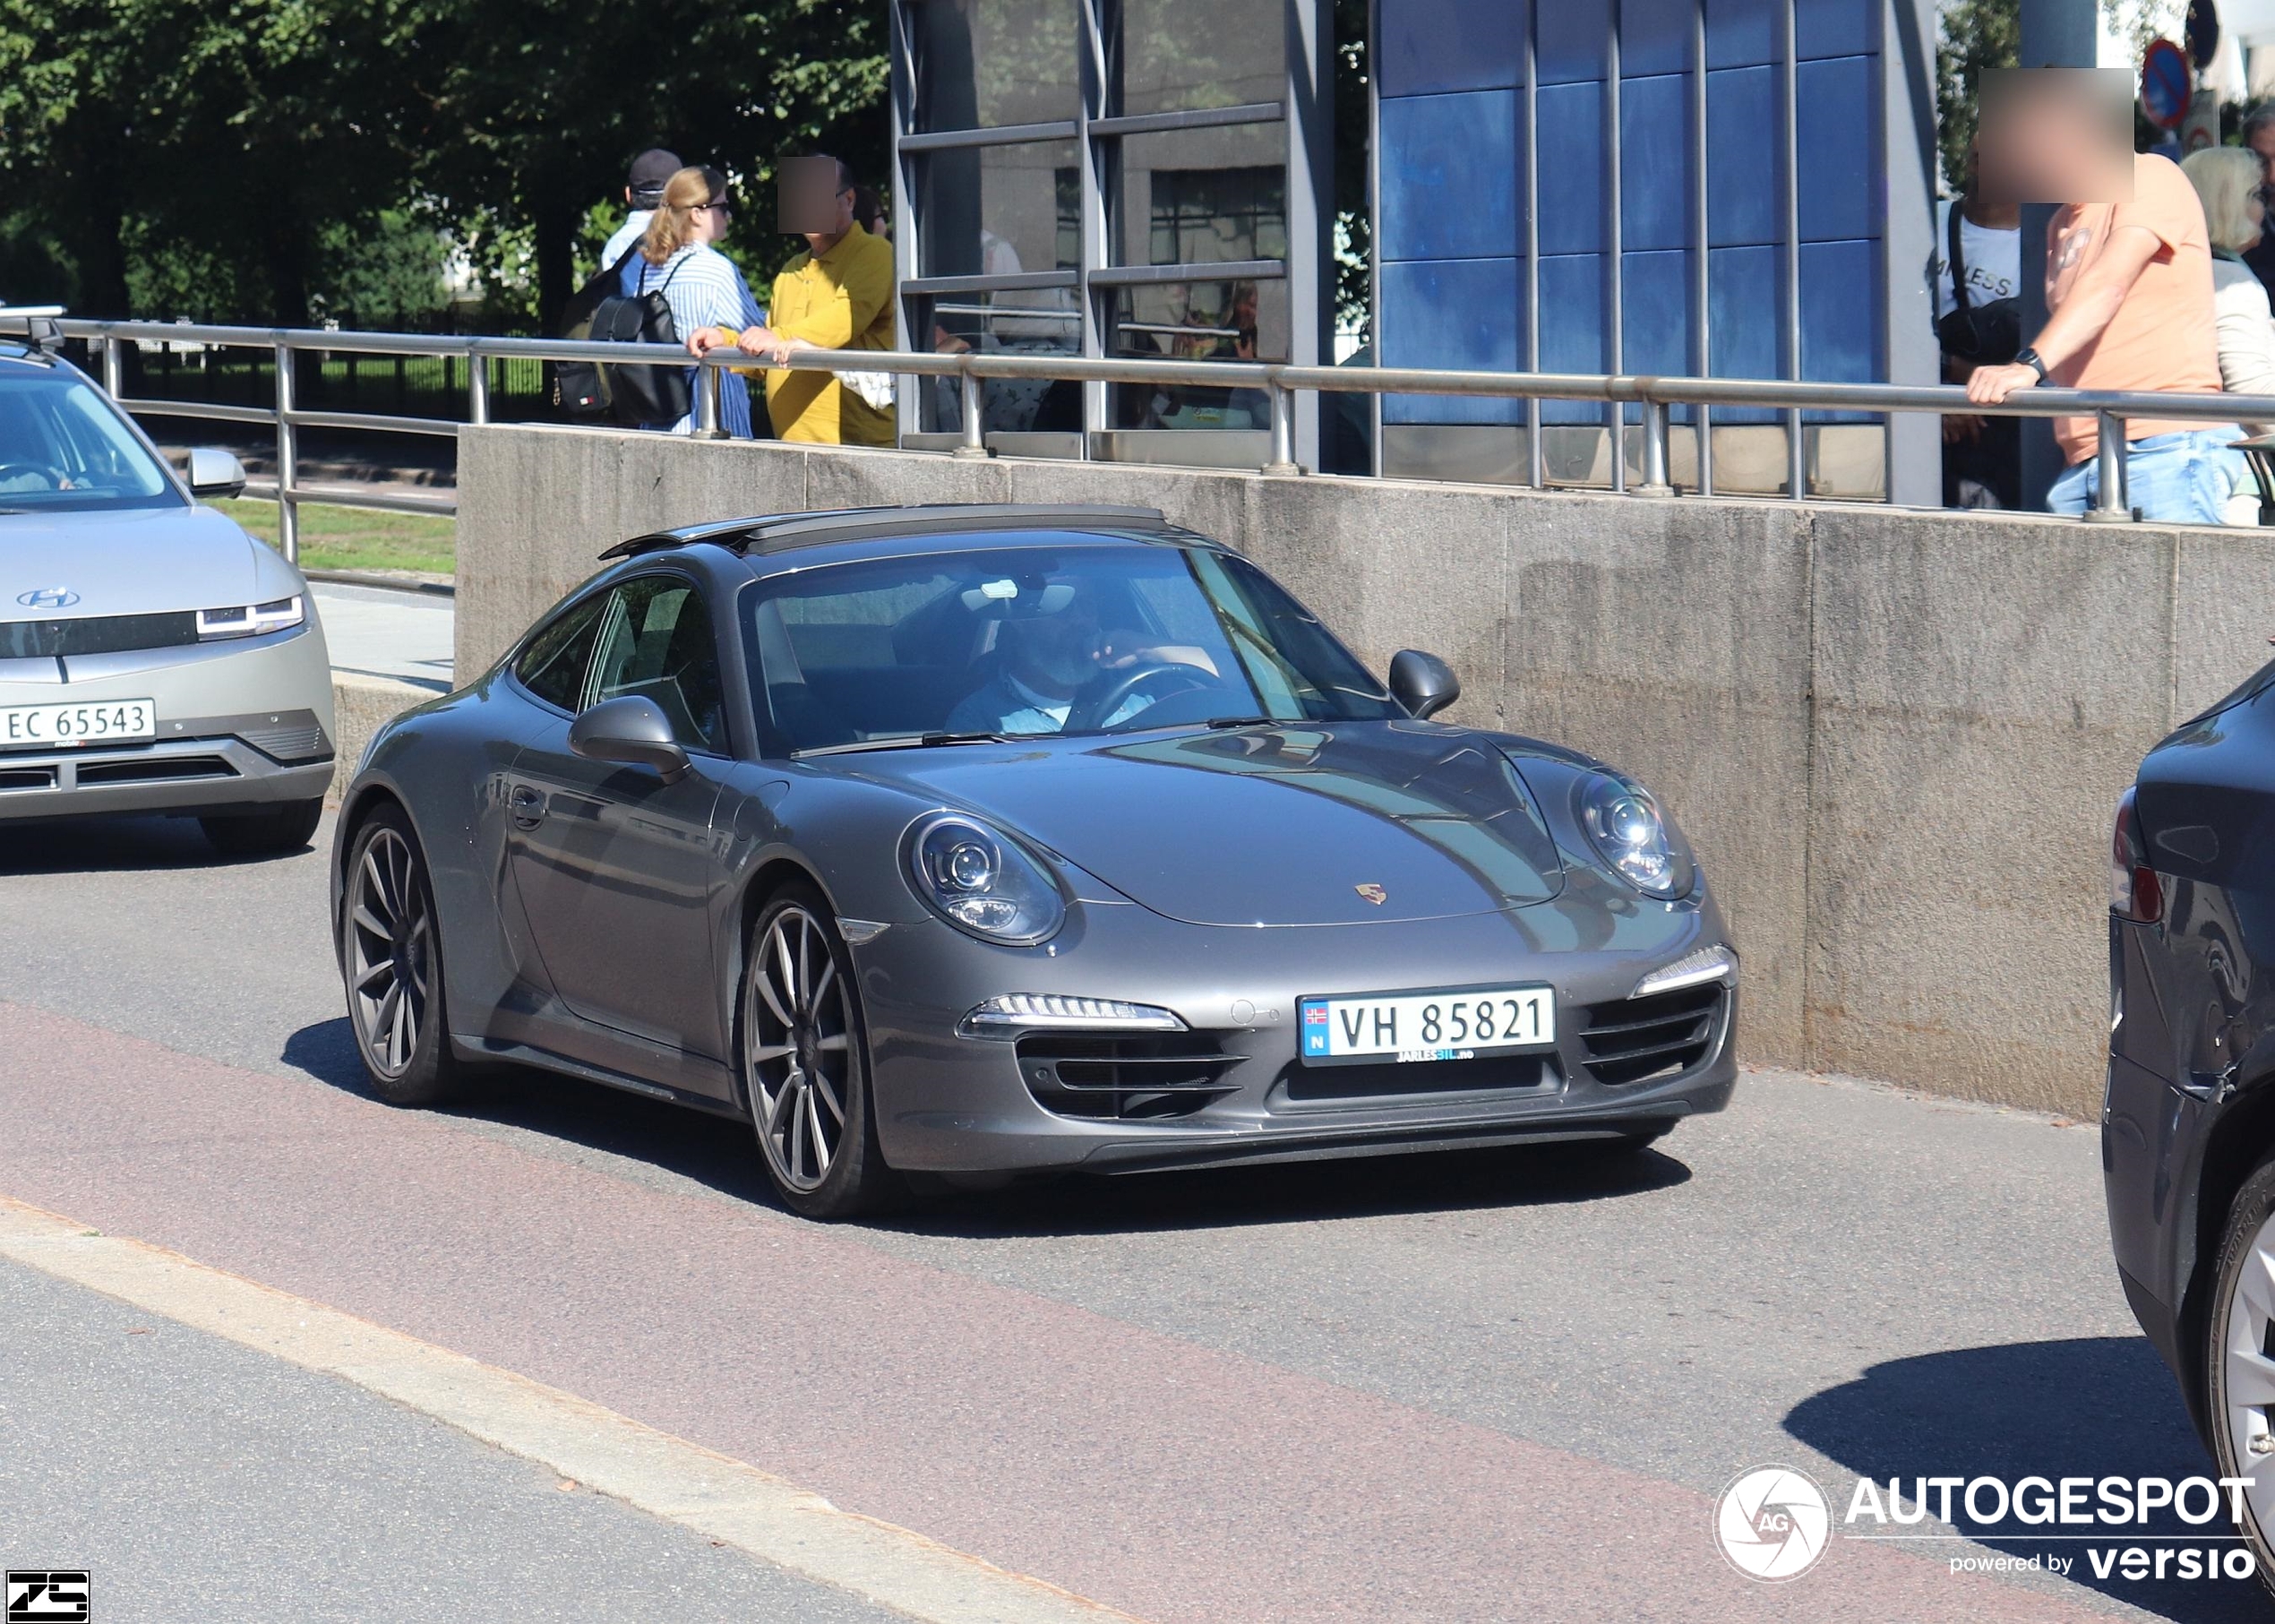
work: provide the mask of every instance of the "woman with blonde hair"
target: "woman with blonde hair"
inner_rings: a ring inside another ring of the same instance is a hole
[[[2263,168],[2255,154],[2236,147],[2211,147],[2191,154],[2180,165],[2202,202],[2211,251],[2218,354],[2223,388],[2231,394],[2275,395],[2275,319],[2267,291],[2241,257],[2261,240],[2265,211],[2259,193]],[[2226,519],[2229,525],[2256,525],[2261,521],[2254,482],[2245,479],[2227,505]],[[2241,426],[2247,436],[2275,431],[2275,423],[2247,422]]]
[[[724,176],[710,167],[688,167],[673,174],[648,222],[627,291],[635,296],[658,292],[671,309],[675,331],[683,336],[710,326],[762,326],[766,319],[738,268],[712,245],[725,232],[732,216]],[[730,372],[721,379],[720,425],[731,437],[753,437],[748,386],[741,376]],[[693,411],[675,423],[646,425],[683,434],[693,432]],[[700,384],[690,368],[691,389]]]

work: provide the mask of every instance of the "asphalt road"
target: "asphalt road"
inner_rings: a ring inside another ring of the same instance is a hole
[[[1858,1476],[2206,1474],[2169,1377],[2132,1326],[2109,1265],[2091,1128],[1913,1098],[1841,1080],[1754,1072],[1728,1114],[1691,1123],[1629,1165],[1582,1164],[1553,1149],[1052,1183],[943,1201],[877,1226],[819,1228],[771,1206],[744,1130],[624,1095],[516,1071],[451,1114],[389,1112],[362,1092],[324,936],[321,857],[220,863],[190,827],[146,822],[0,836],[0,1193],[148,1241],[544,1381],[999,1564],[1150,1619],[2079,1617],[2140,1610],[2183,1620],[2266,1616],[2255,1585],[1952,1574],[1981,1543],[1836,1544],[1804,1579],[1771,1588],[1733,1575],[1709,1539],[1711,1499],[1741,1470],[1776,1461],[1809,1473],[1843,1508]],[[170,1375],[156,1357],[112,1362],[92,1380],[13,1336],[0,1346],[0,1393],[37,1393],[46,1435],[90,1475],[50,1477],[44,1501],[0,1493],[0,1558],[47,1560],[61,1530],[101,1528],[102,1457],[148,1434],[169,1493],[202,1499],[195,1447],[155,1419]],[[415,1502],[477,1501],[500,1573],[545,1596],[559,1508],[475,1443],[326,1423],[325,1378],[277,1369],[279,1422],[225,1447],[363,1493],[382,1455],[429,1459]],[[331,1571],[341,1611],[385,1613],[383,1559]],[[623,1509],[574,1560],[638,1564],[682,1534],[639,1546]],[[167,1559],[159,1543],[90,1535],[123,1588]],[[283,1474],[208,1517],[257,1523],[291,1492]],[[102,1303],[50,1296],[74,1338],[104,1339]],[[831,1618],[822,1603],[788,1594],[764,1616]],[[251,1404],[260,1356],[228,1361]],[[2076,1550],[2013,1539],[2013,1554]]]

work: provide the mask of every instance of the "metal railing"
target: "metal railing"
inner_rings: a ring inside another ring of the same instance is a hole
[[[2133,417],[2213,424],[2275,422],[2275,397],[2033,388],[1996,407],[1970,403],[1962,388],[1639,375],[1525,374],[970,351],[959,354],[802,350],[789,359],[791,368],[956,380],[961,406],[960,458],[987,458],[982,387],[989,378],[1182,385],[1259,391],[1269,402],[1268,476],[1294,477],[1294,398],[1307,392],[1579,401],[1641,407],[1640,482],[1624,487],[1629,494],[1670,496],[1670,408],[1682,407],[2096,418],[2099,493],[2086,521],[2128,521],[2125,421]],[[298,482],[297,431],[330,428],[451,436],[461,420],[303,408],[295,400],[293,356],[300,351],[464,358],[468,363],[465,424],[490,422],[490,361],[502,358],[694,365],[684,351],[671,346],[543,339],[442,336],[65,319],[61,331],[94,348],[104,387],[130,413],[270,425],[276,434],[276,481],[246,486],[247,494],[279,503],[279,544],[288,557],[297,558],[299,503],[442,515],[457,511],[453,497],[306,489]],[[276,358],[274,407],[126,397],[123,392],[125,344],[167,342],[270,349]],[[721,438],[721,371],[756,364],[732,349],[703,358],[693,412],[698,434]],[[1795,479],[1784,494],[1794,501],[1808,494]],[[1614,468],[1623,468],[1626,447],[1615,445]],[[1713,494],[1704,478],[1694,489]]]

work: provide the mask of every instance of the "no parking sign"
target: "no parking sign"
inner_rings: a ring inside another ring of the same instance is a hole
[[[2141,107],[2145,118],[2158,128],[2168,131],[2177,129],[2187,116],[2192,98],[2193,77],[2187,57],[2180,47],[2169,39],[2159,39],[2151,43],[2144,56],[2142,75]]]

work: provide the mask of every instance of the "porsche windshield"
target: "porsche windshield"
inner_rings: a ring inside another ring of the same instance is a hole
[[[1168,726],[1378,718],[1401,714],[1385,691],[1306,611],[1244,560],[1208,549],[1135,544],[1060,548],[1034,546],[830,565],[760,583],[749,597],[755,691],[764,693],[772,747],[793,752],[962,735],[1025,736],[1120,732]]]
[[[151,452],[97,390],[77,374],[62,367],[27,363],[0,365],[0,513],[111,511],[185,505],[185,500]]]

